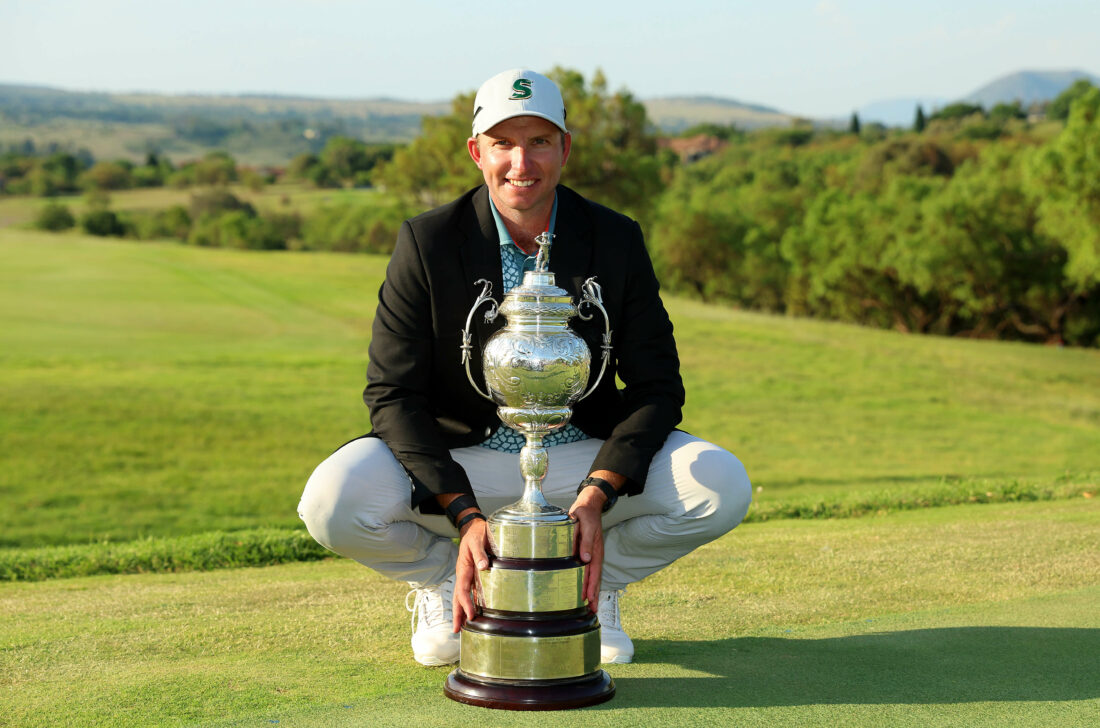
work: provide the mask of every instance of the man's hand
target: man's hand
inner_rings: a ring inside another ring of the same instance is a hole
[[[477,571],[489,569],[488,548],[488,526],[486,521],[478,518],[472,520],[463,526],[456,565],[456,579],[453,600],[453,632],[459,632],[466,620],[474,618],[477,613],[472,593],[481,591],[480,577]]]
[[[586,563],[582,592],[583,597],[588,601],[589,609],[593,612],[597,611],[602,572],[604,549],[602,530],[602,510],[607,498],[598,487],[588,487],[581,491],[569,510],[569,514],[577,523],[575,534],[575,551],[582,562]],[[627,479],[623,476],[606,470],[592,472],[592,477],[600,477],[617,489],[621,488]]]
[[[602,524],[601,516],[603,503],[606,499],[596,488],[588,488],[579,495],[569,511],[569,515],[576,521],[575,538],[575,551],[582,562],[586,563],[582,591],[583,598],[587,599],[590,610],[596,612],[602,571],[603,549]]]

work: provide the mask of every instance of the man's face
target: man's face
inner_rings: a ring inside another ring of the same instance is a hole
[[[570,151],[571,138],[552,123],[539,117],[519,116],[500,122],[479,136],[468,140],[468,151],[483,175],[493,200],[502,213],[505,209],[525,213],[549,215],[554,197],[554,191]]]

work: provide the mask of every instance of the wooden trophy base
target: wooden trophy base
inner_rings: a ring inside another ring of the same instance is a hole
[[[463,673],[461,669],[454,669],[447,678],[444,689],[445,695],[455,701],[486,708],[513,710],[565,710],[598,704],[613,698],[615,691],[614,682],[603,669],[582,677],[554,680],[524,680],[519,684],[471,676]]]

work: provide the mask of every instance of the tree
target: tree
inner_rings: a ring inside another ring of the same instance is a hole
[[[964,102],[957,102],[948,105],[932,114],[931,120],[940,120],[944,121],[964,119],[974,115],[984,115],[983,106]]]
[[[35,219],[34,226],[38,229],[56,232],[72,228],[75,224],[75,219],[67,205],[51,202],[42,207]]]
[[[1086,79],[1079,79],[1057,96],[1050,104],[1047,110],[1047,116],[1052,119],[1065,121],[1069,118],[1072,106],[1075,101],[1085,95],[1094,86]]]
[[[926,120],[923,108],[919,103],[916,108],[915,117],[913,127],[914,132],[919,133],[923,132],[926,126]]]
[[[108,190],[115,190],[126,189],[132,186],[131,169],[129,165],[121,162],[98,162],[85,172],[82,176],[83,185],[85,189]]]
[[[1031,180],[1041,195],[1042,202],[1039,209],[1041,229],[1060,242],[1067,252],[1066,279],[1076,292],[1098,295],[1100,286],[1100,89],[1090,87],[1074,102],[1065,128],[1058,136],[1040,150],[1031,169]]]
[[[548,74],[560,86],[568,114],[566,121],[575,142],[561,181],[594,200],[641,218],[662,188],[660,161],[656,153],[656,138],[647,123],[644,105],[626,91],[609,93],[605,77],[598,71],[587,86],[581,73],[557,67]],[[465,143],[470,134],[473,92],[454,97],[450,114],[438,117],[424,117],[422,134],[409,145],[395,153],[392,161],[381,166],[375,175],[378,182],[413,205],[437,205],[482,182],[481,174],[469,158]]]
[[[860,121],[858,113],[853,111],[850,120],[848,129],[849,133],[858,136],[861,128]]]

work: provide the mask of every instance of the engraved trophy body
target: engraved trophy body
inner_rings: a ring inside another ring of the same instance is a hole
[[[616,688],[600,665],[600,625],[582,598],[584,564],[574,557],[574,523],[565,511],[547,501],[540,487],[550,464],[543,438],[569,423],[573,404],[595,391],[610,357],[610,322],[594,277],[584,282],[581,304],[574,304],[567,291],[557,287],[548,266],[552,235],[543,233],[536,240],[540,248],[533,271],[526,272],[522,284],[508,292],[500,306],[493,298],[489,281],[477,281],[484,287],[469,313],[463,334],[462,361],[472,385],[480,395],[496,403],[501,421],[524,435],[526,441],[519,458],[524,484],[522,498],[488,516],[491,547],[490,570],[480,572],[479,614],[462,628],[459,667],[447,677],[444,693],[456,701],[492,708],[547,710],[579,707],[610,700]],[[503,313],[508,325],[490,337],[482,352],[486,392],[474,381],[469,364],[472,351],[470,325],[476,311],[488,302],[487,321]],[[600,372],[586,392],[592,360],[587,344],[567,326],[573,315],[588,321],[593,314],[580,311],[586,305],[601,311],[605,321]]]

